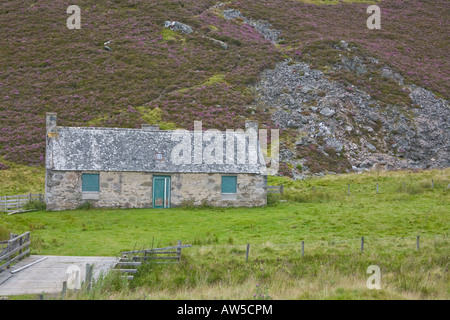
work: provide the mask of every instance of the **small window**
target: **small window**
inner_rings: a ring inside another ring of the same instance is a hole
[[[237,176],[222,176],[222,186],[221,188],[222,194],[235,194],[237,189]]]
[[[82,174],[82,192],[99,192],[99,174],[89,174],[86,173]]]
[[[163,161],[163,157],[162,153],[156,153],[156,160],[159,161]]]

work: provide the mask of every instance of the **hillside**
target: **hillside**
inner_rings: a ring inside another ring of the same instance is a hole
[[[0,170],[9,168],[8,162],[42,167],[45,147],[45,112],[58,112],[59,124],[73,126],[140,127],[145,122],[160,122],[163,128],[193,128],[193,120],[202,120],[204,129],[243,128],[245,119],[258,119],[262,127],[282,129],[282,174],[299,178],[313,173],[357,171],[375,166],[388,169],[450,167],[449,124],[449,67],[450,3],[445,0],[378,0],[382,13],[382,30],[369,30],[366,26],[368,1],[313,1],[259,0],[219,2],[210,0],[182,1],[169,0],[99,1],[73,1],[81,10],[81,30],[69,30],[66,26],[67,1],[22,0],[1,2],[0,11]],[[165,27],[165,21],[176,21],[191,28],[187,30]],[[110,40],[111,51],[105,50],[104,43]]]

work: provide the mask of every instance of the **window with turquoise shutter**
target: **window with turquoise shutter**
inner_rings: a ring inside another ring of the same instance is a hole
[[[221,189],[222,193],[227,194],[235,194],[237,189],[237,176],[222,176],[222,185]]]
[[[99,192],[99,174],[93,174],[83,173],[82,176],[82,192]]]

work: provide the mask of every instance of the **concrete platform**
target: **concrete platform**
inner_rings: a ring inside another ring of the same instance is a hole
[[[13,266],[11,268],[0,273],[0,295],[15,295],[30,294],[53,293],[61,292],[63,282],[68,279],[68,268],[76,269],[79,268],[81,281],[84,281],[86,274],[86,264],[94,265],[93,272],[94,279],[98,278],[101,272],[105,273],[110,269],[114,268],[119,259],[116,257],[94,257],[72,256],[49,256],[31,255]],[[23,270],[17,271],[22,267],[39,260],[45,257],[45,259]]]

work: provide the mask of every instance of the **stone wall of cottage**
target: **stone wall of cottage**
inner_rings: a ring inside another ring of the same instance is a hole
[[[86,199],[81,190],[81,180],[82,172],[76,171],[52,171],[48,170],[46,180],[46,192],[47,210],[60,210],[75,209],[87,201],[91,202],[94,207],[117,208],[152,208],[152,194],[153,174],[141,172],[100,172],[100,191],[96,199]],[[255,206],[263,206],[267,204],[266,190],[267,176],[251,174],[237,174],[237,192],[235,196],[221,194],[221,180],[222,174],[192,173],[178,173],[176,174],[165,174],[171,176],[171,207],[186,205],[198,205],[250,207]]]
[[[226,207],[237,206],[247,207],[258,206],[263,206],[267,204],[266,189],[267,181],[266,176],[251,174],[237,174],[237,191],[235,199],[230,200],[231,196],[221,194],[221,180],[222,174],[191,174],[175,174],[171,175],[172,179],[171,185],[172,189],[171,198],[171,203],[173,206],[188,205],[206,205]]]

